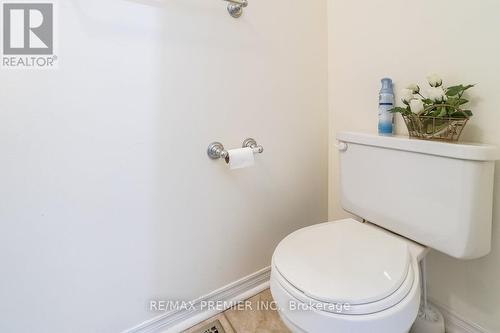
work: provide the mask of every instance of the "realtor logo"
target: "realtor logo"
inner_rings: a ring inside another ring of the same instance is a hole
[[[54,62],[57,58],[54,54],[54,7],[53,3],[3,3],[3,52],[2,67],[50,67],[54,66]]]

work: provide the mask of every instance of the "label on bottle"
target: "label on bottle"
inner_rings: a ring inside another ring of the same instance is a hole
[[[380,94],[379,99],[379,123],[378,128],[379,134],[383,134],[388,135],[393,134],[394,114],[388,111],[394,108],[394,96],[391,94]]]

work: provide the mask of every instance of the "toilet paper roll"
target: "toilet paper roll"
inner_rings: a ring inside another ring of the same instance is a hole
[[[228,157],[225,159],[228,164],[230,169],[232,170],[245,168],[253,166],[255,162],[255,158],[254,156],[253,149],[249,148],[244,148],[240,149],[234,149],[228,151]]]

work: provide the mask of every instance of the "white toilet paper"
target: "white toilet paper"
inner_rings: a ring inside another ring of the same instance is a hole
[[[250,148],[243,148],[241,149],[234,149],[228,151],[228,160],[225,161],[229,164],[230,169],[232,170],[250,167],[254,165],[255,160],[253,150]]]

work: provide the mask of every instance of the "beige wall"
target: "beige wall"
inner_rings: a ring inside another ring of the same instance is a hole
[[[329,42],[330,110],[331,144],[337,131],[344,130],[376,131],[377,121],[377,94],[380,87],[379,79],[390,75],[395,81],[398,90],[408,83],[416,81],[423,86],[426,74],[436,72],[441,74],[447,84],[462,83],[478,83],[477,88],[471,91],[472,107],[476,115],[464,133],[464,139],[500,144],[500,46],[498,42],[500,2],[494,0],[472,1],[442,0],[404,1],[398,0],[368,1],[329,0]],[[493,253],[484,259],[466,262],[457,261],[439,253],[432,253],[429,257],[429,271],[432,297],[465,318],[482,326],[491,332],[500,332],[500,177],[497,176],[494,214]],[[335,150],[331,147],[330,218],[334,219],[346,215],[339,206],[338,183],[338,159]],[[398,132],[406,133],[403,125],[398,121]],[[446,170],[435,170],[444,174]]]

